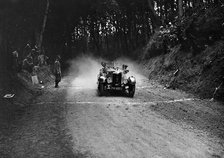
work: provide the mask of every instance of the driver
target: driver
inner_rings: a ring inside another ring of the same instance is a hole
[[[122,66],[123,71],[124,70],[126,70],[128,66],[124,64]]]

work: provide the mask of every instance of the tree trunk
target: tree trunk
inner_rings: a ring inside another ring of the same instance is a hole
[[[183,15],[183,0],[178,0],[178,7],[179,15],[179,19],[181,19]]]
[[[153,26],[154,29],[160,28],[159,27],[161,23],[159,16],[157,15],[154,9],[154,1],[150,0],[148,0],[149,11],[151,15],[151,18],[150,16]]]
[[[43,40],[43,36],[46,26],[48,16],[49,8],[50,3],[49,0],[46,0],[47,2],[44,16],[43,23],[40,35],[39,43],[38,44],[38,48],[41,50]]]

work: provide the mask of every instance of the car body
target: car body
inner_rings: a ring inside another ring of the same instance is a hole
[[[129,71],[130,70],[127,70],[128,65],[122,65],[122,67],[116,67],[114,63],[106,63],[102,62],[101,64],[103,67],[104,68],[100,69],[100,72],[98,76],[98,94],[101,96],[108,94],[108,92],[116,91],[120,91],[130,97],[134,97],[136,85],[136,81],[135,77],[131,76],[128,77],[127,75]]]

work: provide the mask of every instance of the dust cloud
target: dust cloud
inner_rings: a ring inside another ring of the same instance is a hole
[[[101,59],[97,59],[93,57],[89,56],[82,56],[70,61],[69,62],[70,66],[68,74],[69,74],[69,77],[73,77],[71,79],[71,86],[77,89],[91,89],[96,88],[97,78],[98,73],[99,75],[99,70],[102,68],[101,63],[102,60]]]
[[[97,77],[99,73],[99,71],[102,67],[101,64],[102,60],[104,62],[110,62],[100,58],[96,58],[91,56],[87,56],[83,55],[84,56],[77,57],[77,58],[70,61],[69,62],[70,67],[68,71],[68,74],[66,78],[70,81],[70,85],[67,91],[68,91],[68,97],[73,96],[75,92],[75,91],[79,90],[90,89],[97,89]],[[123,63],[124,64],[128,65],[128,71],[129,69],[128,78],[129,76],[133,76],[135,77],[137,81],[137,86],[143,78],[145,78],[143,74],[141,73],[141,69],[138,65],[138,64],[133,61],[126,58],[119,58],[119,59],[112,61],[116,64],[114,65],[121,67]]]

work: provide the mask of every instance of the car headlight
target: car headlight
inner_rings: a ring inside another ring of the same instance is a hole
[[[132,84],[136,84],[136,79],[132,76],[130,77],[129,78],[129,83]]]
[[[108,77],[107,80],[108,83],[112,83],[112,78],[110,77]]]

